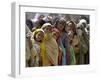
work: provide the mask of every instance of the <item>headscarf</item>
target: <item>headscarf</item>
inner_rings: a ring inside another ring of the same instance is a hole
[[[46,23],[40,28],[44,30],[46,28],[51,27],[53,26],[49,23]],[[50,39],[52,34],[50,33],[45,33],[44,41],[45,40],[49,40]]]
[[[40,53],[42,60],[42,65],[44,65],[45,61],[45,49],[46,51],[44,43],[44,39],[43,38],[42,42],[39,43],[40,47]],[[45,32],[41,29],[36,29],[33,33],[33,38],[39,31],[40,33],[40,31],[44,33]]]
[[[45,32],[41,29],[37,29],[32,33],[34,38],[34,35],[35,37],[38,32],[43,32],[43,33]]]
[[[45,32],[45,37],[44,37],[46,49],[46,61],[44,62],[46,62],[45,66],[46,66],[50,65],[48,66],[54,65],[58,65],[58,46],[56,41],[53,37],[51,31],[52,33],[52,29],[50,29],[50,32],[45,31],[45,29],[50,28],[53,26],[49,23],[45,23],[42,27],[42,28]]]

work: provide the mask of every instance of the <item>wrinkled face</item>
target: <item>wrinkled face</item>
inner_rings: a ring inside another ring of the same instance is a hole
[[[57,27],[60,31],[63,31],[64,27],[64,24],[62,22],[58,22]]]
[[[41,31],[37,33],[36,36],[36,40],[38,41],[42,41],[44,37],[44,33]]]

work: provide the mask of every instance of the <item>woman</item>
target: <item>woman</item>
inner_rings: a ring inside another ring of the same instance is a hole
[[[36,29],[33,33],[33,35],[31,39],[32,41],[32,49],[34,53],[35,54],[31,55],[31,66],[42,66],[43,58],[43,56],[42,56],[44,52],[42,51],[44,51],[43,48],[44,48],[43,43],[44,35],[44,31],[41,29]]]
[[[45,57],[45,64],[44,62],[43,66],[57,66],[58,64],[58,52],[59,54],[58,50],[59,52],[58,47],[56,40],[53,38],[52,33],[52,25],[49,23],[45,23],[42,27],[43,31],[44,29],[45,34],[44,41],[46,50]]]
[[[69,55],[70,57],[69,52],[70,52],[69,49],[68,36],[66,31],[65,30],[66,24],[66,20],[62,18],[58,20],[57,20],[55,24],[55,28],[57,28],[60,32],[59,46],[61,47],[62,53],[62,60],[61,64],[64,65],[69,64],[69,59],[70,59]]]
[[[80,52],[80,59],[81,57],[80,63],[83,64],[89,64],[89,36],[86,32],[85,30],[87,25],[87,24],[86,20],[83,19],[81,20],[80,21],[77,25],[77,31],[78,37],[79,37],[81,42],[79,43],[81,44],[80,47],[81,47]]]
[[[72,33],[74,32],[69,31],[68,34],[69,39],[68,37],[70,45],[70,65],[75,65],[76,63],[76,61],[74,49],[72,44],[73,42],[73,34]]]
[[[69,37],[70,41],[69,39],[70,43],[70,50],[71,54],[70,52],[71,55],[69,55],[73,58],[74,62],[73,60],[74,63],[72,63],[72,59],[70,62],[70,64],[76,64],[80,64],[80,41],[77,35],[76,30],[76,24],[72,21],[68,21],[67,24],[67,30],[66,30],[68,33]]]
[[[58,29],[54,28],[52,31],[52,34],[57,43],[57,44],[59,44],[60,33]],[[58,65],[61,65],[61,58],[62,54],[61,47],[58,45],[59,53],[58,56]]]

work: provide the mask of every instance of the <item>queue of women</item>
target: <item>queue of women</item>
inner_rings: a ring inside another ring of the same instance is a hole
[[[54,21],[56,22],[45,21],[41,18],[40,20],[42,21],[36,23],[39,24],[33,28],[32,23],[27,21],[26,24],[26,67],[31,67],[48,66],[53,66],[70,65],[87,64],[89,64],[89,23],[88,25],[85,19],[81,19],[77,25],[74,21],[67,21],[63,18],[61,18]]]

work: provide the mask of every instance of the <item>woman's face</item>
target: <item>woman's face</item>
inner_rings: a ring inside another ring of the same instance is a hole
[[[68,26],[66,26],[65,29],[65,30],[67,33],[72,29]]]
[[[67,31],[69,39],[69,41],[70,43],[73,39],[74,33],[72,29],[72,23],[70,23],[66,26],[65,30]]]
[[[61,31],[63,31],[64,27],[64,24],[62,22],[58,22],[57,28]]]
[[[68,38],[70,43],[73,39],[73,31],[70,30],[68,33]]]
[[[44,30],[45,33],[51,33],[52,31],[52,27],[50,25],[48,28],[47,26]]]
[[[37,33],[36,36],[36,40],[38,41],[42,41],[44,37],[44,33],[41,31]]]
[[[55,33],[57,32],[52,32],[53,37],[56,41],[59,37],[59,34]]]
[[[74,25],[70,22],[69,24],[68,22],[67,29],[68,27],[67,31],[71,31],[71,32],[75,33],[74,30]]]

